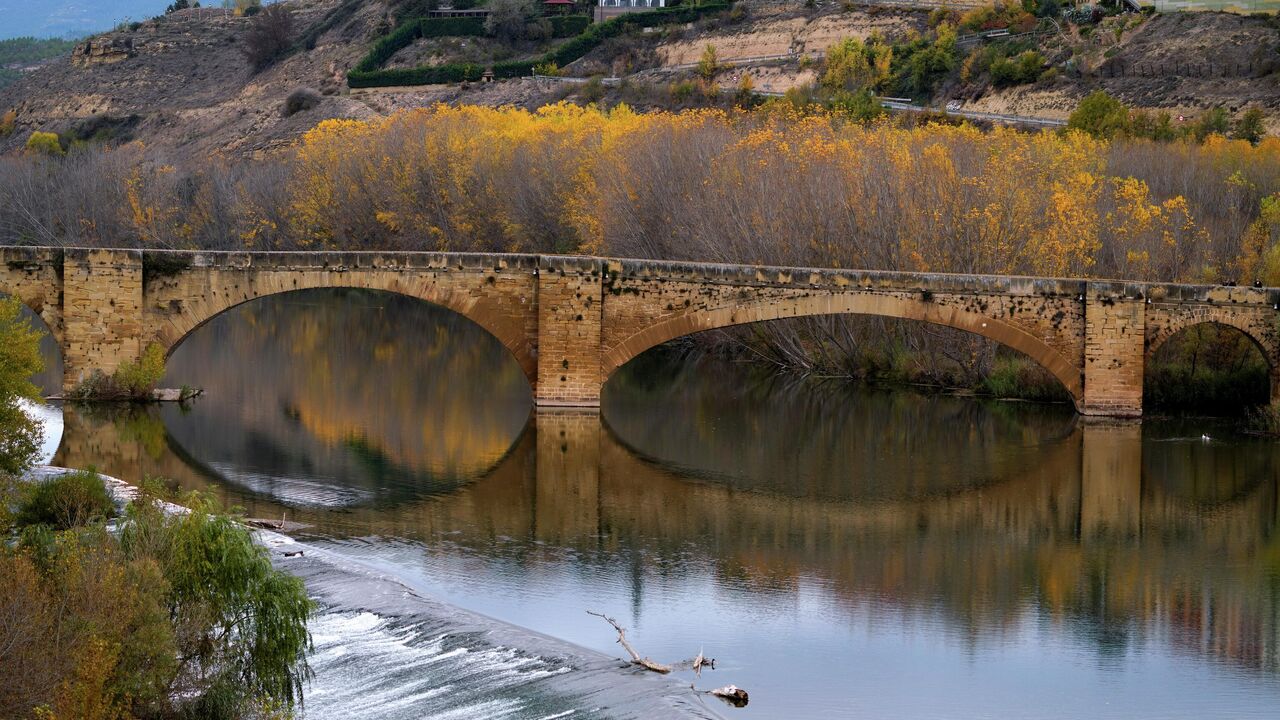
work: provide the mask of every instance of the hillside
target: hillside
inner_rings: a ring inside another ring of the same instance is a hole
[[[670,87],[697,77],[694,65],[710,45],[722,66],[712,79],[720,88],[733,89],[748,75],[756,91],[781,92],[816,80],[827,49],[847,38],[909,44],[933,31],[938,11],[900,7],[839,5],[825,0],[809,6],[798,0],[742,0],[731,13],[690,23],[612,37],[563,69],[567,75],[628,75],[625,89],[579,92],[573,87],[524,78],[484,83],[349,90],[345,77],[375,42],[395,27],[397,7],[386,0],[290,0],[295,36],[313,38],[267,69],[254,73],[244,55],[244,37],[251,21],[213,9],[184,10],[92,37],[70,55],[49,60],[0,91],[0,111],[16,110],[16,131],[0,141],[0,152],[13,152],[37,129],[79,137],[93,135],[142,140],[150,147],[200,153],[254,154],[282,147],[325,118],[367,118],[437,102],[534,107],[570,96],[609,103],[624,101],[642,108],[697,105],[701,96],[671,101]],[[1101,87],[1132,106],[1192,114],[1219,104],[1234,113],[1251,104],[1263,107],[1271,125],[1280,117],[1280,29],[1274,19],[1216,13],[1184,13],[1171,15],[1109,17],[1085,28],[1064,24],[1066,30],[1004,45],[973,43],[961,46],[961,59],[1035,50],[1044,63],[1036,81],[1001,87],[984,70],[959,67],[935,79],[920,100],[939,105],[956,102],[969,109],[1062,119],[1091,91]],[[423,38],[393,55],[387,67],[464,62],[481,64],[522,55],[493,38]],[[311,106],[289,116],[282,110],[286,96],[302,87],[315,91]],[[890,86],[883,94],[901,94]]]

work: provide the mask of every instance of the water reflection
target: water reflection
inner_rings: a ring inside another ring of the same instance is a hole
[[[699,649],[726,660],[718,677],[753,690],[748,715],[782,717],[861,714],[878,717],[1015,715],[1020,717],[1269,716],[1280,697],[1280,557],[1277,446],[1201,423],[1083,424],[1066,408],[784,382],[721,364],[642,358],[607,387],[604,413],[530,413],[528,387],[504,349],[462,318],[415,303],[357,293],[250,303],[195,335],[175,356],[171,374],[210,391],[192,406],[91,415],[69,408],[59,463],[97,466],[127,479],[155,475],[216,494],[256,515],[306,521],[310,540],[341,549],[453,603],[613,654],[609,634],[580,610],[607,609],[622,615],[645,653],[674,660]]]

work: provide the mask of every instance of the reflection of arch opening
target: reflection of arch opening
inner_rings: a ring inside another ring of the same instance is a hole
[[[406,295],[360,289],[328,288],[274,295],[221,312],[173,349],[170,376],[199,382],[210,390],[188,414],[168,405],[160,410],[169,444],[204,463],[229,481],[263,494],[271,487],[302,500],[308,491],[325,495],[331,503],[353,506],[387,499],[387,487],[409,489],[414,496],[443,491],[487,473],[507,455],[525,425],[532,405],[528,380],[497,338],[460,314]]]
[[[787,302],[766,301],[687,314],[663,320],[621,341],[605,352],[602,374],[605,379],[627,362],[646,350],[673,339],[698,332],[775,319],[838,314],[871,315],[921,321],[953,328],[985,337],[1021,353],[1053,375],[1079,405],[1083,397],[1083,382],[1080,370],[1058,351],[1027,331],[997,319],[948,305],[941,305],[921,299],[907,299],[886,295],[843,294],[801,297]]]
[[[1277,396],[1277,368],[1274,348],[1255,335],[1248,323],[1228,315],[1210,317],[1190,316],[1179,322],[1158,328],[1148,339],[1145,351],[1144,396],[1148,403],[1170,409],[1214,409],[1233,414],[1250,405],[1265,404]]]
[[[531,388],[537,377],[536,357],[521,323],[512,321],[501,313],[487,313],[477,299],[464,293],[440,290],[433,286],[419,287],[417,293],[405,288],[397,278],[389,282],[334,284],[319,282],[293,282],[289,288],[272,287],[264,291],[252,286],[235,298],[213,292],[213,301],[201,298],[181,303],[180,311],[166,318],[155,333],[168,358],[197,330],[224,313],[249,302],[263,298],[313,290],[345,290],[384,293],[411,298],[449,310],[485,330],[510,352],[520,367]]]

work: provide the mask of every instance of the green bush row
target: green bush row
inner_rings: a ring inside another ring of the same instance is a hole
[[[366,56],[357,64],[351,75],[364,74],[376,72],[400,72],[395,70],[381,70],[382,66],[397,52],[422,37],[470,36],[480,36],[484,34],[484,19],[479,17],[450,17],[448,18],[417,18],[404,22],[392,32],[377,41]]]
[[[484,69],[474,64],[458,63],[402,69],[381,69],[382,65],[396,52],[420,37],[433,37],[449,35],[483,35],[483,20],[479,18],[424,18],[405,23],[375,44],[368,55],[348,74],[349,87],[357,88],[448,83],[479,80]],[[562,67],[582,57],[607,39],[635,28],[652,27],[672,23],[692,22],[706,15],[722,12],[728,9],[728,3],[721,2],[694,6],[681,6],[621,15],[601,23],[591,24],[586,16],[564,16],[550,19],[556,36],[579,27],[585,28],[571,39],[542,56],[532,60],[499,62],[492,66],[495,78],[501,79],[532,75],[535,65],[549,63]]]

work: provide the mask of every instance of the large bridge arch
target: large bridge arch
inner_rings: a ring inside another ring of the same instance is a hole
[[[620,367],[644,351],[671,340],[694,333],[739,325],[785,318],[846,314],[852,314],[916,320],[958,329],[985,337],[1022,353],[1053,375],[1079,404],[1083,398],[1082,370],[1060,352],[1028,331],[997,318],[966,310],[956,305],[942,305],[920,296],[909,298],[893,295],[845,292],[829,294],[804,294],[784,301],[768,300],[690,312],[658,321],[630,335],[604,352],[602,374],[605,381]]]
[[[472,288],[457,282],[441,282],[434,276],[370,271],[320,272],[316,271],[298,273],[265,270],[257,273],[214,274],[191,281],[180,276],[150,283],[144,288],[144,297],[155,310],[150,319],[149,335],[170,355],[196,330],[229,310],[261,298],[314,289],[351,289],[379,291],[414,298],[452,311],[475,323],[492,335],[512,354],[532,386],[536,381],[536,345],[523,318],[501,297],[487,297],[478,291],[487,283],[482,276],[473,277]]]

